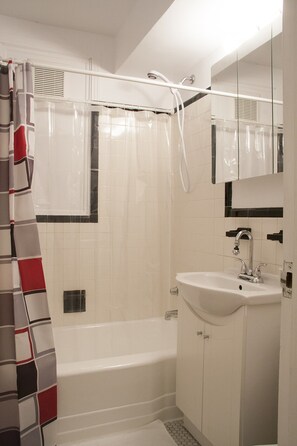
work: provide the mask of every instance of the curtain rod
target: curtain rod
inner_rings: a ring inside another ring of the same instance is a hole
[[[215,90],[210,90],[196,87],[188,86],[180,85],[182,84],[166,83],[161,81],[149,80],[150,79],[136,77],[119,75],[108,73],[101,72],[90,70],[86,70],[70,67],[51,65],[31,62],[29,59],[26,61],[36,68],[42,68],[55,70],[59,70],[71,73],[86,75],[130,82],[136,83],[140,83],[148,85],[162,87],[171,88],[179,90],[200,93],[207,95],[211,95],[227,97],[233,98],[248,99],[260,102],[269,103],[273,103],[278,105],[282,105],[284,103],[282,101],[248,95],[237,94]],[[15,61],[12,63],[19,64],[24,63],[24,61]],[[8,62],[8,60],[1,60],[4,62]]]

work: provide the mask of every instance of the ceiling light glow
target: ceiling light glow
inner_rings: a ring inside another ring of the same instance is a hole
[[[224,42],[223,44],[225,55],[233,51],[263,28],[271,23],[282,14],[283,4],[283,0],[227,0],[221,3],[224,4],[224,11],[222,11],[221,20],[222,24],[222,17],[224,21],[224,30],[222,30],[224,37]]]

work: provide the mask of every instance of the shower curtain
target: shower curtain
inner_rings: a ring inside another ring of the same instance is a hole
[[[96,295],[100,296],[99,308],[100,312],[108,308],[111,320],[129,320],[161,316],[169,306],[170,236],[171,171],[170,158],[171,117],[166,114],[158,114],[151,111],[134,111],[102,107],[98,107],[99,117],[98,127],[99,143],[99,231],[104,231],[99,239],[100,247],[97,254],[99,277]]]
[[[30,64],[20,64],[15,67],[11,62],[7,65],[0,65],[0,444],[4,446],[54,446],[57,411],[56,363],[51,324],[48,307],[38,234],[31,193],[31,183],[33,170],[34,138],[32,73]]]

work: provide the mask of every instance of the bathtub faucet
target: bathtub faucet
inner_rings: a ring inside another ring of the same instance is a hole
[[[177,309],[175,310],[170,310],[165,312],[165,320],[170,320],[172,318],[177,318],[178,316],[178,311]]]

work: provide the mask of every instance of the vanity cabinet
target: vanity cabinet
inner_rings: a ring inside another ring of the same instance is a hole
[[[184,413],[186,426],[203,446],[252,446],[258,444],[276,443],[277,439],[278,356],[279,358],[280,304],[244,306],[229,316],[221,317],[194,312],[181,296],[179,305],[177,361],[177,405]]]
[[[203,386],[203,366],[204,344],[204,322],[201,320],[188,308],[186,303],[182,301],[178,312],[178,318],[177,371],[177,405],[188,417],[197,428],[201,430],[202,424],[202,408]],[[194,387],[191,383],[195,383]]]

